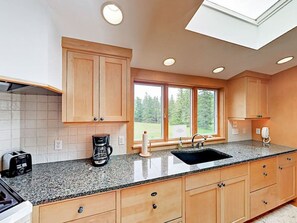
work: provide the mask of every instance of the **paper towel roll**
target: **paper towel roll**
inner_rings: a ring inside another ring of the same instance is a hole
[[[145,155],[146,154],[148,153],[148,143],[149,145],[148,135],[146,131],[145,130],[142,136],[142,148],[141,153]]]

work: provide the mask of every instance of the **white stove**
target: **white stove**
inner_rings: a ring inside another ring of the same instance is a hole
[[[1,179],[0,180],[0,223],[31,223],[32,221],[32,204],[28,201],[26,201],[21,197],[13,190]]]

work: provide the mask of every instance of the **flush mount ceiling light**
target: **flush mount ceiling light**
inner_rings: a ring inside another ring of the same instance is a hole
[[[105,20],[109,23],[113,25],[119,25],[123,20],[123,14],[120,8],[116,3],[110,2],[106,2],[102,7],[102,14]]]
[[[290,56],[283,58],[278,61],[277,60],[277,64],[282,64],[286,63],[290,61],[294,58],[293,56]]]
[[[217,73],[223,72],[222,71],[226,68],[224,67],[218,67],[216,68],[215,68],[212,72],[216,74]]]
[[[175,64],[175,59],[173,58],[168,58],[164,60],[163,64],[166,66],[170,66],[174,64]]]

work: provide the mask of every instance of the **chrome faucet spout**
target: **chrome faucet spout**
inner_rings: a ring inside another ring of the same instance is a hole
[[[197,133],[193,135],[192,140],[192,147],[194,147],[200,148],[200,146],[203,147],[204,143],[205,142],[207,138],[203,135]],[[194,141],[196,136],[201,136],[203,140],[202,141],[197,143],[196,146],[194,145]]]

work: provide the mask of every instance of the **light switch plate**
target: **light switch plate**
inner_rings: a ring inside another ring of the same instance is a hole
[[[256,128],[256,134],[260,135],[261,131],[261,129],[260,128]]]
[[[54,149],[57,150],[62,150],[63,146],[62,144],[62,140],[55,140]]]

